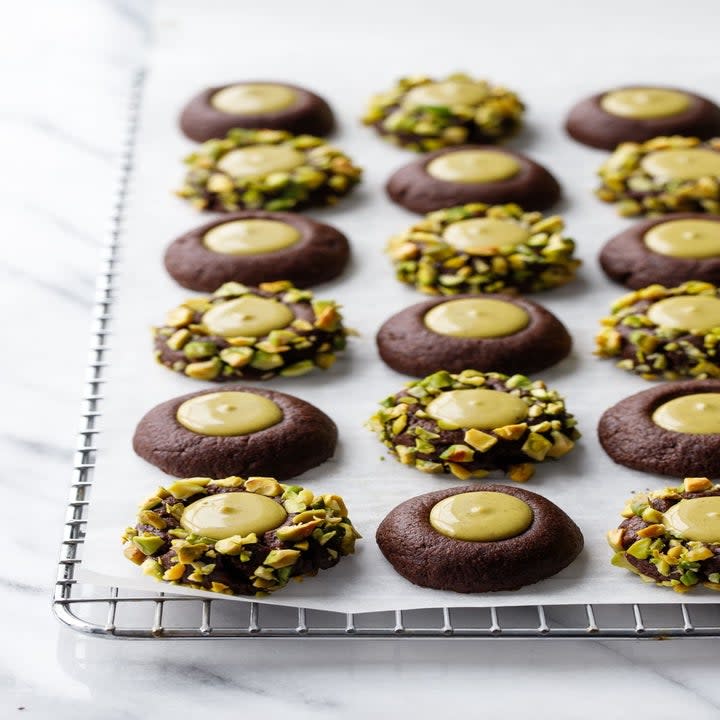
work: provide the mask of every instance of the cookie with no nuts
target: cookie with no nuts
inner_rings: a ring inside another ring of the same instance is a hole
[[[467,368],[483,371],[496,371],[508,374],[530,374],[558,363],[569,354],[572,343],[569,333],[557,317],[540,305],[528,300],[505,295],[489,294],[481,297],[466,295],[430,300],[410,306],[387,320],[378,331],[376,342],[380,356],[387,365],[401,373],[421,377],[442,369],[457,373]]]
[[[429,493],[407,500],[392,510],[381,523],[376,534],[376,540],[383,554],[399,574],[418,586],[464,593],[473,593],[514,590],[555,575],[570,564],[583,549],[583,536],[578,527],[564,511],[544,497],[519,488],[502,485],[485,485],[480,492],[473,486],[458,487]]]
[[[333,113],[327,102],[320,96],[304,88],[286,83],[262,81],[247,81],[207,88],[191,99],[182,111],[179,122],[183,132],[189,139],[200,142],[225,136],[228,131],[234,128],[284,130],[297,135],[302,134],[325,136],[332,132],[335,122]]]
[[[280,590],[292,579],[312,576],[337,564],[342,557],[352,554],[359,535],[353,526],[342,498],[332,494],[316,495],[308,489],[281,484],[271,477],[231,477],[222,478],[196,477],[176,481],[166,487],[160,487],[140,505],[136,526],[126,528],[122,538],[126,558],[141,566],[145,574],[168,583],[229,595],[260,596]]]
[[[572,108],[567,118],[565,127],[569,135],[580,143],[605,150],[614,150],[620,143],[629,141],[640,143],[659,136],[684,135],[707,139],[720,134],[720,108],[713,101],[683,89],[652,86],[626,86],[595,94],[581,101]]]
[[[561,195],[559,183],[546,168],[519,153],[491,146],[465,145],[435,151],[402,167],[391,176],[386,185],[386,191],[393,202],[414,212],[423,214],[444,208],[471,203],[501,204],[516,203],[526,210],[545,210],[556,203]]]
[[[598,438],[605,451],[615,462],[640,471],[678,477],[689,476],[720,477],[720,380],[710,379],[666,383],[625,398],[604,412],[598,424]]]
[[[691,280],[698,280],[720,285],[720,215],[707,215],[696,213],[676,213],[670,218],[653,219],[638,223],[609,240],[602,249],[598,259],[602,268],[611,279],[632,289],[638,289],[657,283],[670,288]]]
[[[219,478],[231,475],[250,476],[270,475],[281,480],[292,478],[332,457],[337,443],[337,429],[333,421],[318,408],[292,395],[245,386],[231,386],[220,392],[206,390],[177,397],[157,405],[142,418],[134,432],[133,447],[138,455],[163,471],[176,477],[197,476]]]
[[[342,273],[346,266],[350,255],[350,247],[346,236],[334,227],[297,214],[255,210],[234,213],[196,228],[177,238],[166,250],[164,261],[167,271],[182,286],[195,291],[212,292],[225,283],[232,281],[252,285],[282,279],[302,288],[329,281]]]

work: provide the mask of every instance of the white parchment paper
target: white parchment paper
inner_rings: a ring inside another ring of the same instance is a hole
[[[282,5],[290,16],[225,10],[223,15],[183,5],[184,13],[160,17],[156,49],[150,61],[120,259],[107,392],[81,577],[88,582],[145,590],[218,596],[156,583],[123,557],[119,538],[123,527],[134,522],[137,502],[170,478],[134,455],[130,442],[136,422],[151,406],[177,395],[215,386],[176,375],[153,362],[149,328],[190,292],[175,285],[162,268],[163,249],[177,235],[209,220],[170,194],[182,178],[181,158],[194,147],[177,130],[177,116],[186,99],[206,86],[242,79],[279,79],[309,86],[331,100],[341,127],[332,139],[366,169],[363,186],[336,208],[308,213],[341,228],[351,240],[354,258],[343,278],[317,289],[317,296],[337,298],[344,306],[345,320],[361,334],[332,370],[295,379],[274,379],[267,386],[309,400],[334,418],[341,434],[335,458],[296,480],[317,492],[342,494],[363,537],[354,556],[311,579],[295,584],[263,602],[349,612],[425,607],[681,601],[675,593],[643,584],[635,576],[610,566],[605,531],[617,523],[620,507],[632,492],[674,482],[614,465],[598,446],[595,429],[599,414],[617,400],[651,385],[591,356],[597,320],[623,289],[612,285],[600,272],[595,257],[603,241],[629,224],[592,196],[594,173],[605,154],[579,146],[564,135],[561,121],[572,103],[593,91],[630,81],[686,85],[712,95],[718,89],[692,58],[676,58],[660,71],[657,60],[642,56],[618,58],[608,37],[586,45],[576,38],[553,50],[552,22],[541,44],[529,22],[508,32],[498,20],[486,27],[451,14],[414,20],[410,27],[372,19],[382,5],[370,2],[367,16],[349,24],[332,12],[296,23],[289,4]],[[452,479],[425,475],[396,463],[363,425],[380,399],[397,390],[406,379],[383,365],[376,353],[373,336],[386,317],[424,297],[397,283],[383,249],[388,237],[414,221],[415,216],[389,203],[382,186],[392,170],[416,157],[382,142],[357,121],[367,97],[403,73],[444,73],[463,69],[504,83],[518,91],[528,104],[527,129],[509,145],[547,165],[562,182],[565,197],[560,207],[584,264],[576,283],[535,297],[562,318],[575,338],[570,358],[541,376],[563,392],[584,436],[573,453],[557,462],[542,465],[526,487],[555,501],[573,517],[585,534],[585,551],[569,568],[554,577],[511,594],[464,595],[417,588],[397,575],[381,556],[373,539],[378,522],[396,505],[411,496],[459,484]],[[718,598],[707,591],[681,597],[684,602],[714,602]]]

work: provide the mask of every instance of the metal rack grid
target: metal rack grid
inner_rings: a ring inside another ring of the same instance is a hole
[[[471,608],[444,608],[428,610],[359,614],[343,614],[231,601],[145,593],[123,594],[118,587],[100,588],[79,584],[75,573],[80,564],[97,451],[94,440],[98,433],[97,420],[102,414],[103,388],[110,347],[109,338],[120,235],[131,173],[144,77],[143,70],[134,75],[116,199],[112,211],[108,240],[103,248],[97,283],[89,359],[78,443],[52,606],[57,619],[76,630],[95,637],[141,639],[282,638],[618,638],[720,637],[720,605],[591,605]]]

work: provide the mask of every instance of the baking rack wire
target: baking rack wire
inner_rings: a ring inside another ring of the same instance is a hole
[[[82,402],[81,424],[52,604],[56,617],[72,629],[95,637],[132,639],[307,638],[631,638],[720,637],[720,605],[584,605],[471,608],[439,608],[430,610],[356,614],[345,614],[209,599],[167,595],[163,592],[126,594],[117,587],[102,588],[80,583],[76,576],[80,566],[97,453],[98,420],[101,416],[108,361],[117,262],[142,100],[145,71],[140,69],[133,74],[127,125],[121,153],[120,173],[107,240],[103,243],[92,321],[90,354]]]

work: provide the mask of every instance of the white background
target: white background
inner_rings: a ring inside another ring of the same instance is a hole
[[[130,66],[139,61],[148,32],[143,4],[89,2],[59,3],[44,1],[17,15],[7,15],[0,33],[4,93],[0,105],[5,163],[0,200],[10,223],[4,248],[0,292],[10,323],[1,362],[13,411],[2,414],[3,496],[33,513],[5,512],[6,560],[0,573],[3,643],[0,652],[1,715],[13,717],[21,705],[39,717],[135,718],[163,712],[236,716],[238,711],[300,717],[360,716],[408,711],[417,717],[434,717],[457,703],[469,712],[517,717],[524,704],[538,717],[616,717],[621,706],[628,715],[717,717],[720,694],[714,681],[715,642],[691,641],[656,643],[509,642],[331,643],[105,643],[79,638],[57,628],[48,611],[47,602],[63,509],[85,348],[95,260],[92,249],[100,237],[109,202]],[[715,30],[718,12],[711,3],[607,3],[591,11],[577,3],[492,5],[447,3],[428,11],[416,3],[354,5],[276,3],[262,15],[248,6],[233,19],[202,25],[189,5],[161,4],[158,40],[168,50],[191,47],[199,37],[214,40],[207,56],[234,51],[227,79],[250,74],[242,43],[271,21],[296,26],[298,46],[276,50],[289,58],[311,55],[323,59],[329,52],[358,92],[358,108],[341,109],[348,125],[362,108],[362,88],[373,89],[400,72],[456,70],[434,43],[455,26],[471,41],[441,40],[463,50],[462,66],[516,86],[531,103],[530,124],[544,101],[540,78],[561,89],[556,116],[584,90],[603,64],[605,83],[661,79],[698,88],[717,65]],[[586,203],[598,154],[572,146],[585,178],[579,186],[568,186],[575,170],[560,166],[543,150],[560,129],[545,126],[515,143],[554,169],[568,189],[568,210]],[[603,284],[591,260],[608,230],[623,226],[608,207],[589,203],[593,216],[573,221],[571,229],[584,251],[588,293]],[[355,209],[381,184],[384,171],[404,158],[377,142],[385,166],[364,155],[358,160],[373,168]],[[344,53],[375,55],[393,43],[396,47],[382,77],[371,76],[361,61],[343,64]],[[388,230],[368,218],[368,249],[378,251]],[[593,329],[600,306],[589,309],[585,334]],[[583,423],[589,443],[592,439],[592,417]],[[206,19],[217,4],[202,4]],[[602,377],[613,377],[612,367],[602,366]],[[536,486],[548,495],[550,480]],[[498,57],[500,31],[505,56]],[[539,84],[529,88],[528,72]]]

